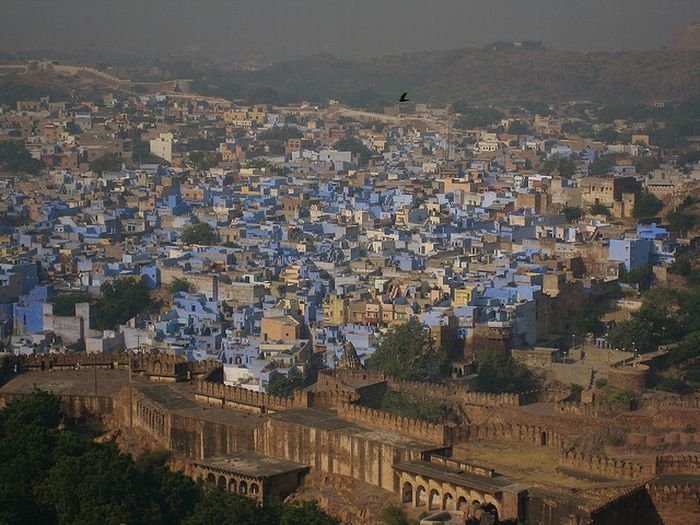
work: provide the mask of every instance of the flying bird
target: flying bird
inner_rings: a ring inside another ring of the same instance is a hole
[[[399,102],[406,102],[410,100],[407,97],[408,92],[404,92],[399,99]]]

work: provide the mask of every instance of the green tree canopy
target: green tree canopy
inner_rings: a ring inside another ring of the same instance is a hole
[[[169,284],[168,289],[171,294],[174,294],[180,292],[191,292],[193,288],[191,283],[185,279],[174,278],[172,282]]]
[[[41,168],[41,164],[39,160],[33,158],[28,150],[20,143],[14,141],[4,140],[0,140],[0,169],[7,170],[13,172],[23,172],[33,174],[37,174]]]
[[[645,191],[638,195],[634,206],[633,215],[637,218],[655,217],[663,208],[663,202],[657,197],[653,193]]]
[[[115,154],[109,153],[111,154],[106,154],[92,161],[89,166],[91,171],[101,174],[107,171],[120,171],[122,164],[122,159]]]
[[[364,145],[364,144],[359,138],[349,135],[337,141],[333,146],[334,149],[338,151],[350,151],[353,155],[358,157],[358,161],[359,165],[366,165],[369,159],[372,155],[372,151]]]
[[[266,390],[268,394],[281,397],[289,397],[296,389],[301,387],[303,383],[303,379],[300,373],[294,373],[287,376],[280,374],[275,374],[269,381]]]
[[[527,391],[532,388],[534,383],[532,375],[525,365],[517,362],[510,356],[498,351],[486,351],[479,354],[477,380],[481,391],[493,393],[515,393]]]
[[[79,303],[90,302],[92,299],[91,295],[87,292],[74,292],[70,293],[62,294],[51,299],[53,306],[53,313],[57,316],[69,317],[75,315],[75,305]]]
[[[116,325],[124,323],[143,311],[149,308],[150,303],[148,289],[142,280],[131,277],[127,277],[104,283],[101,287],[101,297],[98,303],[95,317],[97,329],[113,329]]]
[[[221,490],[214,486],[196,483],[179,472],[171,472],[163,463],[165,456],[161,454],[146,454],[135,462],[130,455],[121,454],[113,443],[99,444],[58,427],[61,417],[58,398],[50,394],[38,391],[25,398],[11,403],[0,412],[0,523],[11,525],[39,524],[46,525],[90,525],[94,524],[117,525],[124,523],[132,525],[256,525],[260,523],[271,525],[295,525],[299,524],[334,525],[338,524],[313,502],[289,504],[274,503],[262,506],[255,500]]]
[[[405,324],[391,328],[382,339],[377,349],[368,360],[368,367],[379,370],[399,379],[429,381],[445,376],[448,358],[447,352],[443,349],[435,349],[434,341],[428,329],[420,323],[418,319],[413,318]]]
[[[272,140],[285,141],[296,138],[301,138],[303,133],[296,127],[284,125],[285,126],[273,126],[272,128],[260,132],[257,138],[262,141],[267,140]]]
[[[570,179],[575,175],[576,169],[576,164],[570,157],[556,154],[551,156],[543,162],[540,169],[544,175],[559,175],[560,177]]]
[[[583,210],[579,207],[571,207],[567,205],[563,210],[564,215],[567,222],[574,222],[580,220],[583,215]]]
[[[596,203],[590,207],[589,212],[593,215],[609,215],[610,211],[605,205],[600,203]]]
[[[200,223],[186,227],[180,238],[184,244],[190,244],[211,245],[216,244],[217,240],[216,231],[207,223]]]
[[[188,162],[193,168],[199,171],[205,171],[217,166],[219,162],[219,158],[217,153],[209,151],[193,151],[188,154]]]

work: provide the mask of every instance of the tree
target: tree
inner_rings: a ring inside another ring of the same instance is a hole
[[[594,161],[589,164],[589,175],[606,175],[615,164],[616,157],[613,155],[603,155],[598,157]]]
[[[195,169],[199,171],[206,171],[218,165],[219,161],[218,153],[206,151],[194,151],[189,153],[188,158],[189,164]]]
[[[39,160],[33,158],[23,144],[13,141],[0,140],[0,169],[7,170],[13,172],[23,172],[31,174],[37,174],[41,168],[41,164]]]
[[[604,205],[600,203],[595,203],[597,204],[592,205],[589,210],[590,214],[595,215],[609,215],[610,213],[609,209]]]
[[[479,356],[477,379],[480,391],[495,393],[516,393],[526,391],[532,388],[534,383],[532,375],[525,365],[519,363],[509,356],[497,351],[484,351]]]
[[[564,207],[563,212],[565,216],[566,221],[571,223],[580,220],[583,214],[583,210],[579,207],[571,207],[567,205]]]
[[[358,138],[351,136],[347,136],[335,142],[333,148],[338,151],[350,151],[352,155],[357,157],[359,166],[365,165],[372,155],[372,151],[364,145],[364,143]]]
[[[382,509],[380,516],[383,525],[409,525],[410,523],[404,510],[398,505],[394,504],[390,504]]]
[[[627,284],[631,284],[638,285],[640,290],[648,290],[653,281],[653,271],[649,266],[644,268],[638,268],[625,272],[622,277],[622,281]]]
[[[53,311],[54,315],[64,317],[75,316],[75,305],[79,303],[89,302],[93,299],[90,294],[86,292],[71,292],[73,293],[62,294],[55,297],[50,301],[53,303]]]
[[[106,154],[92,161],[89,166],[91,171],[101,174],[106,171],[120,171],[122,164],[122,160],[116,154],[110,153],[111,154]]]
[[[178,278],[174,278],[168,287],[169,293],[174,294],[180,292],[191,292],[193,288],[191,283],[187,280]]]
[[[294,391],[302,386],[303,382],[303,377],[298,373],[290,373],[289,377],[281,374],[275,374],[269,381],[266,390],[267,393],[274,396],[285,397],[291,396]]]
[[[524,135],[529,133],[529,126],[524,122],[520,120],[514,120],[508,125],[507,131],[509,134],[518,135]]]
[[[183,525],[255,525],[266,522],[262,519],[263,511],[259,504],[255,501],[242,495],[227,493],[217,488],[211,487],[205,493],[203,497],[196,505],[191,515],[183,520]]]
[[[663,208],[663,202],[651,192],[645,191],[638,195],[634,207],[633,214],[635,218],[644,218],[656,216]]]
[[[184,244],[214,245],[217,241],[217,236],[215,230],[207,223],[200,223],[186,227],[180,238]]]
[[[99,300],[95,317],[97,329],[111,329],[118,325],[126,322],[149,307],[149,296],[147,287],[142,280],[131,277],[127,277],[104,283],[101,287],[102,296]]]
[[[570,179],[575,175],[576,169],[576,164],[570,157],[556,154],[551,156],[543,162],[540,168],[543,174],[548,175],[558,174],[560,177]]]
[[[257,138],[261,141],[270,140],[285,141],[296,138],[302,138],[302,133],[298,128],[285,125],[281,127],[277,126],[273,126],[271,129],[260,132]]]
[[[670,230],[681,233],[687,232],[693,229],[693,227],[699,222],[696,216],[680,211],[672,211],[665,217]]]
[[[282,512],[279,524],[282,525],[339,525],[339,521],[331,517],[322,510],[315,501],[310,502],[306,501],[296,501],[286,506]]]
[[[394,391],[387,391],[382,400],[381,408],[386,411],[405,417],[427,421],[433,423],[442,423],[449,414],[449,409],[443,404],[431,397],[414,392]]]
[[[368,367],[379,370],[399,379],[431,381],[441,377],[445,375],[448,358],[447,352],[443,349],[435,349],[434,341],[428,329],[421,324],[417,319],[413,318],[405,324],[391,328],[382,339],[377,349],[368,360]]]

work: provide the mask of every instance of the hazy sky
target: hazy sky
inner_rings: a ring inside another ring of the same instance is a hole
[[[357,57],[422,50],[478,46],[497,40],[542,40],[548,48],[590,50],[647,49],[660,47],[683,25],[700,20],[700,0],[276,0],[0,0],[0,51],[48,49],[81,50],[92,44],[99,49],[118,49],[129,53],[156,54],[196,51],[233,59],[244,58],[257,50],[260,55],[273,58],[303,55],[321,51],[341,56]]]

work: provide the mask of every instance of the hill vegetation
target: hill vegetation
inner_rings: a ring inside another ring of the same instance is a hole
[[[84,524],[203,525],[207,524],[240,525],[263,523],[274,525],[300,525],[310,523],[321,525],[334,525],[338,522],[326,514],[313,502],[273,503],[262,506],[252,499],[193,481],[179,472],[172,472],[164,464],[168,454],[148,452],[136,459],[120,453],[114,443],[99,444],[83,439],[69,429],[60,429],[61,415],[57,398],[50,394],[38,391],[26,398],[12,403],[0,413],[0,523],[9,525],[34,523],[52,525]]]

